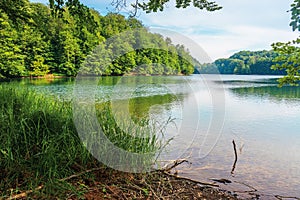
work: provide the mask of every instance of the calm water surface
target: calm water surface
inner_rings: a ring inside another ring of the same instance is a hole
[[[262,198],[272,199],[276,195],[300,197],[300,87],[289,87],[277,88],[275,77],[267,76],[238,76],[226,75],[222,76],[208,75],[203,76],[195,75],[188,77],[108,77],[100,79],[100,85],[89,87],[93,82],[84,86],[86,91],[96,89],[95,96],[95,101],[102,101],[111,99],[115,101],[127,99],[127,105],[130,115],[137,117],[149,118],[164,128],[164,135],[161,139],[169,143],[159,157],[160,165],[164,165],[166,161],[183,158],[187,158],[193,164],[184,164],[177,170],[181,175],[210,183],[212,178],[223,178],[230,179],[233,183],[221,187],[237,192],[240,196],[249,197],[246,192],[254,189],[248,186],[254,187]],[[89,80],[75,83],[72,79],[60,80],[24,80],[19,82],[17,86],[32,87],[41,92],[57,96],[61,99],[69,100],[74,98],[74,90],[80,83],[90,83]],[[231,172],[234,156],[232,140],[236,142],[238,154],[238,160],[233,176]]]

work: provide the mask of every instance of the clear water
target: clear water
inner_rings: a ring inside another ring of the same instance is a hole
[[[187,77],[103,77],[98,85],[88,79],[76,81],[72,79],[44,80],[21,80],[15,84],[19,87],[31,87],[48,95],[55,95],[61,99],[70,100],[74,99],[74,95],[95,94],[95,98],[87,95],[97,101],[111,100],[115,101],[127,100],[124,109],[128,109],[130,114],[136,117],[146,117],[155,121],[165,128],[162,140],[169,142],[164,151],[159,157],[162,165],[171,160],[186,158],[193,164],[184,164],[177,168],[180,175],[207,182],[212,182],[212,178],[220,179],[225,178],[234,182],[226,185],[220,184],[223,188],[235,191],[241,196],[249,197],[248,191],[254,190],[249,185],[258,190],[252,193],[271,200],[276,195],[300,197],[300,87],[289,87],[277,88],[275,77],[268,76],[196,75]],[[232,139],[237,145],[238,160],[233,176],[231,172],[234,158]],[[74,92],[74,88],[80,87],[84,85],[83,93]],[[170,118],[172,122],[167,122]],[[162,125],[167,123],[167,127]]]

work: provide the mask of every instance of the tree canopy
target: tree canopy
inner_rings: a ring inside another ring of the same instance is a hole
[[[73,76],[77,75],[78,71],[81,67],[85,69],[84,74],[105,75],[122,75],[129,72],[136,66],[145,64],[143,74],[189,74],[193,73],[193,60],[183,45],[172,45],[170,39],[165,39],[160,35],[151,33],[144,27],[140,21],[134,18],[127,18],[121,14],[111,13],[103,16],[98,12],[83,5],[77,0],[69,1],[64,5],[62,1],[56,1],[51,3],[55,6],[65,5],[60,8],[64,11],[54,15],[50,7],[40,3],[30,3],[29,0],[5,0],[0,2],[0,76],[8,78],[27,76],[43,76],[50,73],[60,75]],[[143,29],[138,35],[128,35],[129,41],[116,41],[107,45],[106,41],[114,35],[134,29]],[[153,43],[162,50],[148,48],[135,51],[136,40],[146,43]],[[126,53],[118,58],[113,60],[114,56],[120,49]],[[102,62],[99,57],[107,54],[107,60]],[[86,69],[82,65],[87,63],[94,68]],[[102,63],[109,65],[103,69]]]
[[[209,73],[218,74],[216,73],[225,74],[239,74],[244,75],[248,74],[265,75],[284,75],[286,74],[285,70],[279,69],[273,70],[271,66],[281,63],[276,62],[275,58],[279,55],[277,52],[264,50],[265,51],[241,51],[234,54],[228,58],[222,58],[217,60],[213,63],[199,65],[198,70],[201,73]]]

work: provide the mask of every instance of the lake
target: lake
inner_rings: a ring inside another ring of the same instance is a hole
[[[47,95],[53,95],[63,100],[70,100],[79,95],[94,94],[94,100],[99,102],[110,100],[116,104],[122,101],[124,112],[128,113],[128,118],[147,118],[154,122],[162,131],[161,140],[168,144],[158,157],[158,166],[163,166],[169,161],[186,158],[192,164],[184,163],[176,169],[180,175],[205,182],[214,182],[210,179],[228,179],[233,182],[225,185],[220,183],[222,188],[234,191],[242,197],[251,197],[257,194],[266,199],[276,199],[275,195],[300,197],[300,87],[277,87],[275,76],[201,75],[195,75],[186,77],[182,76],[158,77],[102,77],[99,81],[100,85],[94,85],[95,81],[87,79],[82,80],[66,79],[41,79],[31,80],[27,79],[11,82],[19,87],[30,87]],[[235,158],[232,140],[235,140],[238,158],[233,174],[231,174],[233,163]],[[83,85],[85,90],[73,90]]]

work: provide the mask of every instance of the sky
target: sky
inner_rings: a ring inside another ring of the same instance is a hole
[[[299,32],[293,32],[289,25],[290,19],[290,13],[286,12],[290,9],[291,0],[215,0],[219,5],[223,6],[223,9],[213,12],[202,11],[192,7],[184,9],[178,9],[174,7],[174,0],[171,0],[163,12],[152,13],[148,14],[142,12],[138,13],[138,19],[142,21],[144,25],[150,28],[158,28],[173,31],[188,38],[198,45],[204,50],[211,60],[222,58],[226,58],[237,52],[244,50],[270,50],[273,42],[284,42],[292,40],[299,36]],[[113,0],[81,0],[82,3],[97,10],[103,15],[113,10],[110,4]],[[48,3],[48,0],[30,0],[36,2]],[[126,9],[121,12],[127,14]]]

